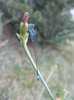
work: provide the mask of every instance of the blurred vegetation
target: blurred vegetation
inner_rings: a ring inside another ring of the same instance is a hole
[[[1,21],[3,13],[0,11],[0,40],[1,38],[3,29],[2,25],[2,21]]]
[[[4,45],[1,45],[4,42],[0,43],[0,99],[1,100],[34,100],[38,100],[39,96],[40,96],[43,85],[42,85],[41,81],[36,81],[36,74],[26,55],[25,55],[23,50],[21,47],[19,42],[13,38],[13,39],[14,40],[10,41],[3,46]],[[45,80],[48,76],[51,72],[52,66],[56,64],[59,67],[54,72],[51,77],[48,83],[48,85],[51,89],[54,96],[54,97],[59,98],[61,98],[61,100],[74,100],[74,79],[73,81],[74,77],[74,41],[67,41],[67,44],[69,44],[65,46],[61,44],[62,45],[58,46],[58,50],[54,49],[50,48],[52,47],[47,46],[47,48],[44,48],[41,53],[43,61],[44,61],[41,67],[39,67],[40,70]],[[41,100],[49,100],[49,95],[47,91],[45,90],[41,98]],[[33,51],[29,46],[30,51],[32,55],[33,56],[34,56]]]
[[[42,43],[52,43],[54,44],[59,43],[66,39],[66,38],[74,40],[74,22],[73,22],[69,11],[74,7],[74,0],[0,0],[0,8],[2,11],[1,13],[0,11],[0,35],[2,35],[2,25],[1,18],[6,17],[4,18],[8,18],[12,24],[13,26],[14,24],[16,28],[19,32],[19,25],[21,20],[22,20],[24,12],[26,12],[26,11],[30,13],[30,16],[29,23],[33,23],[37,26],[35,28],[37,33],[41,34],[39,35],[38,36],[38,41]],[[18,41],[13,38],[9,42],[8,41],[0,41],[0,100],[6,100],[10,99],[15,100],[24,100],[38,100],[38,98],[41,92],[42,86],[43,86],[40,81],[38,83],[36,80],[36,74],[32,68],[32,67],[26,56],[27,55],[23,55],[24,53]],[[54,97],[59,98],[61,98],[61,100],[74,100],[74,75],[74,41],[65,40],[68,45],[65,46],[61,44],[57,47],[57,49],[53,47],[50,47],[46,45],[45,48],[41,48],[42,50],[40,58],[41,59],[42,57],[43,63],[42,67],[39,67],[44,78],[47,79],[47,77],[51,71],[51,66],[52,66],[57,63],[58,67],[56,71],[52,76],[51,80],[48,83],[48,84],[52,91],[54,95]],[[42,98],[42,100],[49,100],[49,97],[47,91],[44,91]],[[29,46],[30,51],[33,56],[34,56],[33,52]],[[3,11],[3,17],[2,17],[2,13]]]
[[[3,16],[6,16],[10,18],[15,18],[13,22],[17,29],[19,28],[19,23],[21,20],[23,16],[24,12],[28,12],[30,13],[30,17],[29,22],[31,22],[35,24],[36,25],[35,29],[36,28],[37,33],[39,33],[38,37],[38,41],[42,43],[58,43],[66,39],[67,38],[69,38],[69,34],[73,33],[74,31],[74,23],[71,19],[70,9],[72,9],[74,5],[74,1],[72,0],[4,0],[0,1],[0,6],[3,11],[5,15]]]

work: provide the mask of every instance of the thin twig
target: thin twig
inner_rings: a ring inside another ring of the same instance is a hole
[[[46,83],[48,83],[54,71],[56,70],[57,66],[58,65],[55,65],[52,70],[48,76],[47,81],[46,79]],[[38,100],[40,100],[45,89],[45,87],[43,87]]]
[[[51,73],[49,74],[47,79],[46,82],[47,84],[50,79],[54,71],[56,70],[57,66],[54,66],[55,69],[52,69]],[[58,64],[61,57],[64,53],[63,51],[57,59],[55,63]],[[44,87],[43,87],[38,100],[40,100],[45,89]]]

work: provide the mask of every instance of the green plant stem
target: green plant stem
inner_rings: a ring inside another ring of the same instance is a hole
[[[26,54],[32,65],[36,72],[37,72],[37,69],[38,71],[38,73],[41,80],[43,84],[47,90],[50,96],[51,100],[54,100],[53,94],[51,92],[47,84],[41,74],[39,70],[37,68],[36,64],[35,64],[33,59],[32,58],[30,53],[25,42],[24,43],[22,46],[24,47],[24,50]]]

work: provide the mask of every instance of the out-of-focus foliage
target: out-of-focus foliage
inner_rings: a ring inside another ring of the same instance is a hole
[[[40,99],[37,98],[40,96],[41,92],[43,86],[40,81],[38,83],[36,80],[36,74],[29,61],[22,48],[21,49],[19,43],[13,38],[11,42],[11,39],[8,43],[1,47],[0,48],[0,100],[34,100],[38,100]],[[58,46],[58,50],[53,49],[48,46],[45,48],[44,46],[42,53],[41,52],[42,57],[44,60],[42,67],[39,68],[41,71],[44,78],[45,79],[47,79],[48,76],[51,72],[52,66],[55,64],[59,65],[58,66],[57,70],[52,74],[50,79],[48,83],[49,87],[50,87],[53,93],[54,97],[59,98],[62,100],[74,100],[74,82],[73,84],[74,74],[74,41],[67,41],[68,45],[67,46],[61,45]],[[41,99],[40,100],[44,100],[49,100],[49,95],[46,90],[44,92]],[[3,40],[0,44],[0,47],[3,42],[4,45]],[[34,57],[33,50],[32,52],[32,53]]]
[[[69,3],[67,1],[69,0],[54,0],[56,1],[50,0],[51,1],[47,0],[39,0],[41,1],[37,0],[34,0],[35,4],[34,8],[36,12],[35,12],[34,16],[35,14],[34,18],[36,19],[36,23],[40,25],[38,28],[38,30],[40,30],[41,35],[42,33],[41,37],[42,36],[40,40],[41,41],[45,42],[49,43],[47,42],[54,43],[59,42],[67,38],[69,33],[70,33],[74,32],[74,22],[71,21],[71,16],[69,12]],[[38,9],[38,13],[37,11]],[[38,15],[40,16],[37,16]]]
[[[72,22],[70,13],[69,12],[71,7],[72,9],[74,2],[74,1],[66,0],[15,0],[17,1],[13,0],[3,0],[2,2],[5,6],[3,7],[2,5],[2,9],[5,13],[6,12],[5,14],[7,15],[7,12],[9,16],[10,14],[10,17],[14,17],[15,18],[14,23],[18,28],[19,23],[21,20],[23,16],[23,13],[27,11],[28,12],[30,13],[30,17],[29,22],[31,22],[35,24],[36,26],[37,33],[39,33],[38,38],[39,42],[46,43],[57,43],[62,41],[63,40],[64,40],[70,36],[67,35],[74,32],[74,22]],[[20,20],[16,20],[16,18],[18,19]]]
[[[1,21],[3,13],[0,11],[0,39],[1,39],[3,27],[2,26],[2,21]]]

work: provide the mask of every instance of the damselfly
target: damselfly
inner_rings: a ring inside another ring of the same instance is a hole
[[[38,53],[38,46],[36,36],[34,29],[35,24],[34,26],[34,24],[29,24],[29,29],[31,38],[33,45],[35,56],[36,63],[37,67],[37,80],[39,80],[38,67],[37,63],[38,61],[37,57]]]

